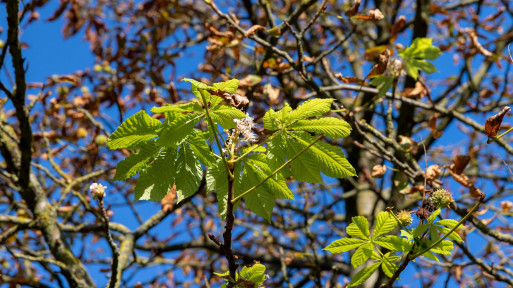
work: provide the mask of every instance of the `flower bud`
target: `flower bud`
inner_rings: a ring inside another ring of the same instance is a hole
[[[107,187],[102,185],[98,183],[92,183],[89,188],[89,190],[95,200],[98,198],[102,198],[106,196],[105,190]]]
[[[440,208],[441,209],[449,207],[450,203],[454,201],[452,197],[451,193],[444,189],[439,189],[433,192],[432,191],[431,197],[430,197],[433,204],[436,208]]]

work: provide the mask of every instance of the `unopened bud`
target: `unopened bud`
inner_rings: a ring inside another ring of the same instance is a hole
[[[106,196],[105,190],[107,187],[102,185],[98,183],[92,183],[89,188],[89,190],[95,200],[98,198],[102,198]]]

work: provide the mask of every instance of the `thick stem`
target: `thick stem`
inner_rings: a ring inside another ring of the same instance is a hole
[[[233,210],[235,205],[231,202],[234,197],[234,181],[233,177],[228,176],[228,192],[227,211],[225,231],[223,235],[224,243],[225,256],[228,262],[229,266],[230,277],[235,280],[236,278],[236,273],[237,265],[236,265],[232,249],[232,233],[235,219]],[[233,287],[232,283],[228,283],[228,287]],[[233,176],[233,169],[231,169],[231,173]]]

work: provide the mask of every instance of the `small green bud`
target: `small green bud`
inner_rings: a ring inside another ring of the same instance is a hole
[[[95,143],[99,146],[105,145],[108,139],[109,138],[105,135],[101,134],[101,135],[96,136],[95,141]]]
[[[441,209],[449,207],[450,204],[454,201],[452,197],[451,193],[444,189],[439,189],[433,192],[432,191],[431,197],[430,197],[433,204],[436,208],[440,208]]]
[[[408,226],[412,223],[412,219],[411,214],[409,211],[403,210],[396,215],[399,221],[402,226]]]

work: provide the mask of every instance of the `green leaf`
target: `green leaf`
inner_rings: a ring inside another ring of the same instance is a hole
[[[369,242],[369,243],[361,245],[355,252],[352,256],[351,259],[351,263],[355,268],[358,267],[364,263],[372,256],[373,252],[373,244]]]
[[[194,153],[200,162],[202,164],[206,166],[211,166],[216,159],[215,154],[211,152],[211,151],[206,141],[204,134],[208,134],[209,133],[204,133],[194,128],[192,132],[187,139],[187,141],[192,149]]]
[[[351,281],[347,287],[351,287],[359,285],[366,281],[379,267],[382,264],[379,262],[371,265],[363,269],[356,274]]]
[[[272,191],[268,190],[266,186],[262,185],[256,189],[247,194],[243,198],[245,203],[250,210],[259,216],[269,221],[271,217],[275,199],[275,195]],[[243,169],[242,188],[243,192],[255,186],[260,182],[258,179],[259,177],[249,165],[244,165]]]
[[[451,255],[451,251],[453,250],[454,246],[454,245],[451,241],[447,240],[444,240],[438,244],[434,247],[430,249],[430,252],[446,255]]]
[[[219,105],[214,108],[210,114],[212,118],[213,122],[220,124],[224,129],[228,129],[235,128],[236,125],[233,119],[238,119],[245,118],[247,115],[238,109],[234,107],[223,105]]]
[[[408,62],[415,67],[420,70],[425,72],[429,74],[431,74],[438,71],[435,66],[431,63],[425,60],[410,59]]]
[[[203,172],[200,164],[197,158],[194,154],[189,144],[184,143],[180,145],[178,153],[178,158],[176,164],[177,173],[175,178],[175,182],[177,191],[177,201],[178,203],[188,197],[192,196],[198,189],[201,183]]]
[[[437,225],[442,225],[447,227],[451,229],[455,227],[459,224],[459,222],[453,219],[444,219],[434,223]]]
[[[118,149],[122,148],[131,149],[140,146],[146,142],[158,136],[158,129],[161,128],[162,123],[158,120],[151,117],[144,111],[140,111],[130,117],[119,126],[111,135],[108,140],[108,145],[110,149]]]
[[[141,170],[148,167],[150,162],[154,157],[160,149],[161,147],[157,146],[154,141],[150,141],[141,146],[139,152],[133,153],[129,156],[123,160],[118,163],[116,169],[116,173],[113,180],[121,181],[129,178],[137,174]]]
[[[241,277],[246,280],[254,283],[257,284],[255,287],[258,287],[258,284],[262,284],[265,280],[265,272],[266,268],[264,265],[260,264],[254,264],[253,266],[249,267],[244,266],[241,271],[240,274]]]
[[[289,119],[290,122],[315,116],[325,114],[331,110],[331,104],[335,99],[324,99],[316,98],[314,99],[308,100],[302,103],[294,110],[290,112]]]
[[[410,241],[414,239],[412,238],[414,238],[412,234],[407,231],[403,230],[401,230],[400,233],[401,236],[405,237]]]
[[[368,221],[366,217],[362,216],[356,216],[352,217],[352,222],[347,226],[346,231],[347,234],[353,237],[370,240],[370,234]]]
[[[216,191],[216,195],[218,202],[218,209],[219,213],[223,219],[226,217],[228,196],[228,175],[224,163],[222,159],[218,159],[213,165],[208,168],[206,174],[206,188],[208,192]]]
[[[135,201],[140,200],[161,201],[166,195],[173,185],[176,171],[175,169],[176,151],[172,148],[168,148],[161,150],[155,158],[154,162],[147,168],[141,171],[135,188]]]
[[[279,130],[280,128],[280,123],[278,119],[277,121],[277,116],[278,112],[275,112],[271,107],[264,115],[263,119],[262,120],[264,124],[264,128],[270,130]]]
[[[203,100],[199,90],[198,89],[208,89],[215,90],[214,88],[207,85],[201,82],[200,82],[193,79],[185,78],[182,80],[191,83],[192,91],[194,95],[198,98],[200,103],[203,103],[204,106],[211,107],[213,107],[220,103],[223,99],[217,96],[213,95],[211,95],[208,91],[204,90],[203,91],[203,93],[207,102],[210,105],[204,105]]]
[[[151,110],[152,113],[156,113],[175,112],[183,113],[186,112],[197,112],[201,113],[205,110],[195,101],[183,104],[172,104],[159,107],[153,107]]]
[[[431,225],[429,224],[423,224],[421,225],[420,225],[413,230],[412,235],[415,239],[416,238],[423,234]]]
[[[261,182],[273,172],[270,168],[266,163],[267,159],[265,155],[259,154],[253,154],[246,157],[245,167],[253,173],[256,177],[257,183]],[[280,176],[278,179],[271,177],[262,184],[267,190],[272,191],[277,199],[294,199],[294,196],[292,192],[288,187],[284,178]]]
[[[441,209],[438,209],[436,210],[430,215],[426,221],[427,223],[431,224],[441,212]]]
[[[411,243],[406,239],[398,236],[392,235],[384,235],[373,240],[373,242],[383,247],[392,251],[396,251],[407,252],[409,251],[411,247]]]
[[[396,263],[393,263],[400,257],[394,256],[389,256],[390,253],[386,253],[382,260],[381,261],[381,267],[383,271],[387,277],[391,278],[395,272],[396,270],[397,272],[398,267]]]
[[[286,144],[286,139],[281,135],[275,134],[271,139],[267,141],[267,161],[270,169],[274,171],[286,162],[287,155]],[[289,167],[284,167],[282,170],[273,176],[274,179],[278,179],[282,176],[287,177],[291,175]]]
[[[227,81],[215,83],[212,85],[214,89],[215,88],[229,93],[236,93],[238,88],[239,82],[239,80],[237,79],[232,79]]]
[[[331,244],[324,248],[322,249],[329,251],[334,254],[346,252],[350,250],[354,249],[362,245],[362,244],[369,243],[368,241],[360,239],[354,238],[341,238],[341,239],[333,241]]]
[[[422,256],[426,257],[437,262],[441,262],[439,260],[432,252],[429,251],[421,255]]]
[[[344,178],[350,176],[356,176],[355,170],[347,160],[344,154],[340,148],[319,141],[309,148],[318,161],[320,170],[327,176],[337,178]],[[315,138],[306,132],[289,132],[289,135],[299,142],[304,148],[315,140]]]
[[[441,56],[442,54],[441,50],[437,47],[432,45],[432,38],[415,38],[411,46],[399,52],[399,55],[403,57],[413,57],[423,59],[434,60]]]
[[[417,80],[418,76],[418,68],[412,63],[407,59],[404,63],[405,63],[405,69],[408,75],[414,79]]]
[[[289,164],[292,174],[295,180],[303,182],[314,183],[322,183],[322,181],[319,166],[317,159],[313,153],[309,148],[308,150],[304,152],[298,157]],[[286,148],[284,149],[288,159],[290,159],[296,155],[301,152],[304,146],[291,137],[287,137],[286,142]]]
[[[380,97],[385,96],[387,91],[392,87],[393,82],[394,78],[389,76],[380,76],[372,79],[370,83],[372,85],[378,89],[378,93],[377,96]]]
[[[322,118],[306,120],[300,120],[286,128],[293,130],[300,130],[324,134],[329,137],[336,139],[348,136],[351,131],[351,127],[346,121],[332,117],[322,117]]]
[[[157,144],[166,147],[178,147],[191,133],[194,127],[197,123],[199,119],[198,115],[189,114],[177,117],[173,119],[169,119],[172,121],[165,127],[160,131],[159,135],[159,139],[157,140]]]
[[[373,238],[375,238],[380,235],[387,233],[391,231],[397,226],[397,222],[394,217],[389,213],[391,212],[381,211],[383,212],[379,212],[376,218],[376,223],[375,228],[373,234]]]

